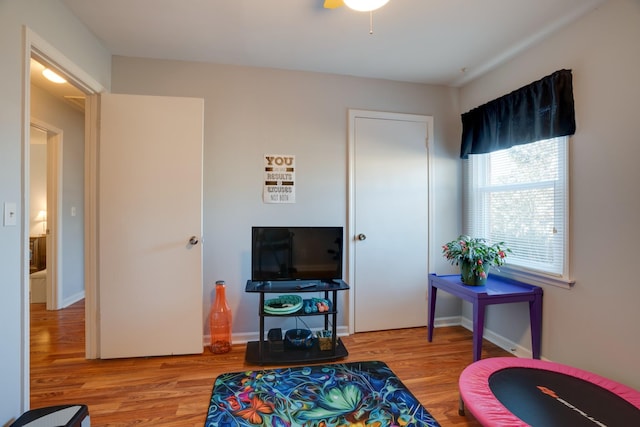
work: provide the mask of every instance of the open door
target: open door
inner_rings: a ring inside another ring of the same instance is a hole
[[[203,353],[203,304],[201,235],[202,231],[202,187],[203,99],[103,94],[98,97],[100,116],[98,131],[97,180],[97,294],[98,358],[110,358]]]

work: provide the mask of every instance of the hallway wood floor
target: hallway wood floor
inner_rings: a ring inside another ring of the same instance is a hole
[[[244,362],[245,345],[234,345],[230,353],[215,356],[205,347],[203,354],[197,355],[106,360],[85,360],[84,355],[84,300],[60,311],[46,311],[45,304],[31,304],[31,408],[79,403],[88,405],[92,426],[203,426],[214,381],[219,374],[261,368]],[[342,339],[350,354],[344,361],[380,360],[388,365],[442,426],[480,426],[471,416],[458,416],[458,382],[459,373],[472,361],[472,333],[460,326],[436,328],[433,343],[427,343],[426,328],[408,329],[355,334]],[[483,358],[511,355],[485,340],[483,347]]]

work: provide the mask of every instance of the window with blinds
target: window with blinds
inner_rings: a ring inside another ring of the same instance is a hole
[[[512,251],[507,260],[507,264],[501,270],[526,273],[530,276],[546,276],[569,284],[568,263],[568,136],[534,142],[486,154],[471,155],[464,161],[464,179],[465,233],[474,237],[484,237],[490,242],[504,242]]]

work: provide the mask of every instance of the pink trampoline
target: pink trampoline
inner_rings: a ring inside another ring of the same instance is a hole
[[[546,427],[563,426],[640,426],[640,392],[627,386],[586,371],[564,365],[541,360],[510,357],[499,357],[480,360],[469,365],[462,373],[459,380],[460,396],[460,413],[464,414],[465,407],[483,426],[542,426]]]

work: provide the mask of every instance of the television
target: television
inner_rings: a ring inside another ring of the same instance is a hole
[[[343,227],[312,226],[300,227],[266,227],[252,226],[251,281],[282,281],[305,280],[332,281],[342,279],[343,243]]]

